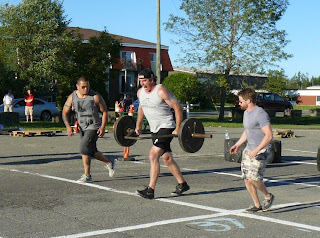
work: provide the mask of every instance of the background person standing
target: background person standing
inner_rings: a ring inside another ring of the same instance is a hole
[[[27,123],[29,121],[29,117],[30,117],[30,121],[33,122],[33,112],[34,100],[34,96],[31,91],[31,89],[28,89],[27,91],[28,95],[26,96],[24,101],[26,102],[25,111],[26,119]]]
[[[13,112],[13,107],[14,97],[12,93],[12,91],[13,90],[9,89],[7,94],[4,96],[3,100],[4,108],[4,112]]]

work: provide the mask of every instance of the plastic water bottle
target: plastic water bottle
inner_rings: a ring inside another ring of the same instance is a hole
[[[228,140],[229,138],[229,134],[227,130],[225,130],[225,140]]]

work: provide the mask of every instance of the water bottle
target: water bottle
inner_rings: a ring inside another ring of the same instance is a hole
[[[225,130],[225,140],[228,140],[229,138],[229,134],[227,130]]]

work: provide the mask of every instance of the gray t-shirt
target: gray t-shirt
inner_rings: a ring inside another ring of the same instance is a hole
[[[245,111],[244,114],[243,119],[243,123],[247,139],[247,147],[250,151],[254,149],[260,144],[262,140],[265,135],[261,129],[266,126],[271,124],[270,123],[270,119],[268,115],[264,109],[260,107],[256,106],[251,112]],[[270,148],[271,144],[269,144],[263,149],[267,149]]]
[[[98,130],[101,124],[101,121],[99,115],[99,110],[96,104],[95,105],[94,97],[97,93],[90,89],[88,96],[85,98],[79,98],[75,90],[73,93],[72,101],[72,105],[76,113],[77,119],[79,123],[79,125],[83,131],[88,130]]]

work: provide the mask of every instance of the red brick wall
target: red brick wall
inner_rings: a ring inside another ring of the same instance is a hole
[[[132,51],[136,53],[136,59],[142,59],[143,63],[143,68],[151,68],[150,57],[149,53],[156,53],[156,49],[142,48],[128,47],[124,47],[123,46],[122,51]],[[161,50],[161,55],[162,71],[173,71],[173,69],[170,58],[168,52],[168,50]],[[114,69],[121,69],[122,67],[120,62],[119,60],[118,64],[114,65],[113,66]]]
[[[300,105],[316,105],[316,96],[301,96],[299,98],[298,97],[299,103],[296,104]]]

